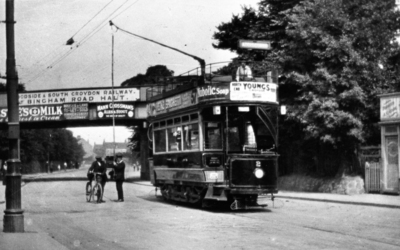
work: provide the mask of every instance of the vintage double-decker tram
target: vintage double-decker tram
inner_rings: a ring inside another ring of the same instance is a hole
[[[149,135],[153,152],[153,166],[150,170],[151,180],[154,186],[160,189],[162,195],[165,199],[197,204],[209,205],[216,201],[223,201],[230,202],[231,209],[242,209],[252,207],[266,206],[265,201],[261,204],[259,196],[267,195],[273,199],[273,194],[277,192],[277,144],[278,101],[277,97],[278,87],[276,83],[268,82],[261,78],[256,77],[254,81],[217,81],[216,79],[200,84],[196,81],[173,90],[153,97],[147,107],[150,126]]]

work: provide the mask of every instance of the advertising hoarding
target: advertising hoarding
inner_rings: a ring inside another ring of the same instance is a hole
[[[168,98],[157,101],[156,102],[147,104],[147,110],[148,116],[154,116],[168,112],[188,107],[197,104],[197,97],[196,90],[191,90],[193,91],[188,91]]]
[[[400,94],[396,96],[389,96],[381,97],[380,100],[380,116],[381,120],[387,120],[396,119],[400,118]]]
[[[35,106],[19,107],[19,122],[31,122],[50,121],[73,120],[80,120],[88,118],[88,109],[87,104],[82,104],[76,105],[79,109],[72,110],[71,106],[66,104],[62,105],[51,105]],[[8,122],[7,108],[0,108],[0,122]]]
[[[101,119],[106,118],[110,118],[114,117],[115,118],[133,118],[134,116],[134,105],[132,104],[116,103],[109,103],[107,104],[97,104],[96,110],[97,112],[97,118]]]

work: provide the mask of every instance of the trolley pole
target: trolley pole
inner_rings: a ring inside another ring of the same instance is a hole
[[[14,38],[14,0],[6,0],[6,47],[7,51],[6,68],[7,79],[6,83],[8,112],[8,126],[9,154],[8,165],[6,177],[6,208],[4,218],[4,223],[3,232],[24,232],[24,220],[23,211],[21,208],[21,175],[20,171],[19,146],[20,127],[19,122],[19,112],[18,95],[17,91],[18,87],[18,78],[16,70]]]

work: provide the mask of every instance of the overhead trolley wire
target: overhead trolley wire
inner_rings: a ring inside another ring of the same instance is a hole
[[[117,19],[116,18],[127,10],[135,4],[141,0],[136,0],[135,2],[131,3],[132,4],[127,7],[127,8],[122,11],[117,15],[113,17],[113,19]]]
[[[77,34],[85,27],[96,17],[110,4],[115,0],[112,0],[110,1],[98,12],[90,19],[89,19],[87,23],[82,26],[71,38],[72,38]]]
[[[126,4],[129,0],[127,0],[122,4],[115,10],[109,15],[102,20],[95,28],[84,37],[83,37],[81,41],[77,43],[74,47],[60,58],[54,62],[50,66],[51,68],[63,60],[75,50],[80,46],[84,44],[87,41],[94,35],[102,28],[106,25],[107,21],[107,19],[120,9],[122,6]]]
[[[67,42],[67,46],[69,41],[85,27],[96,17],[110,4],[115,0],[111,0],[99,11],[80,28]],[[41,58],[35,63],[33,64],[35,65],[39,63],[51,55],[56,51],[60,49],[60,47],[62,47],[66,44],[64,44],[58,47],[50,53]],[[52,68],[52,67],[51,63],[50,66],[48,66],[44,69],[38,73],[27,82],[33,82],[31,81],[35,80],[45,71]],[[60,56],[63,58],[67,57],[65,55],[65,54]],[[71,53],[71,51],[69,51],[68,50],[67,55]],[[54,60],[59,61],[57,60],[60,60],[55,58]]]
[[[205,60],[194,55],[188,53],[181,50],[164,44],[148,38],[135,34],[126,30],[122,29],[113,23],[111,19],[109,22],[111,26],[113,26],[119,30],[123,31],[124,32],[133,36],[138,37],[144,40],[149,41],[151,42],[178,52],[185,55],[190,57],[194,59],[199,62],[201,70],[201,75],[204,76],[205,74]]]
[[[82,45],[107,24],[107,19],[108,19],[124,6],[129,0],[127,0],[123,3],[116,9],[110,14],[103,19],[94,29],[85,36],[82,39],[82,40],[73,47],[59,58],[54,60],[52,63],[29,80],[28,82],[31,82],[35,80],[41,76],[43,72],[53,68],[56,65],[63,60],[80,46]],[[92,18],[80,29],[74,34],[71,38],[74,36],[80,31],[91,21],[102,11],[112,2],[115,0],[111,0]],[[125,9],[116,15],[114,18],[118,17],[120,15],[140,0],[137,0],[130,5]]]

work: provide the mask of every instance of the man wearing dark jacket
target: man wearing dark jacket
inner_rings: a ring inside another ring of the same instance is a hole
[[[88,171],[87,177],[88,175],[89,182],[91,182],[95,176],[96,173],[98,173],[101,175],[102,179],[100,184],[101,184],[103,191],[103,197],[105,191],[104,189],[107,181],[106,168],[105,164],[101,157],[97,156],[96,159],[96,161],[94,161]],[[101,202],[105,202],[102,196],[101,198]]]
[[[116,157],[116,162],[114,162],[114,167],[113,165],[114,170],[115,174],[114,172],[115,177],[114,178],[116,183],[116,187],[118,194],[118,202],[123,202],[124,200],[122,184],[123,184],[125,177],[124,173],[125,171],[125,164],[122,159],[122,154],[117,154]]]

